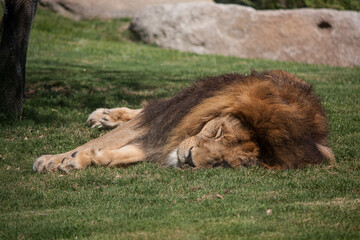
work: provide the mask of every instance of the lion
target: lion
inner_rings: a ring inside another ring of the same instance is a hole
[[[93,127],[114,128],[106,134],[68,152],[56,155],[44,155],[36,159],[33,168],[35,172],[55,171],[59,170],[67,172],[76,169],[84,169],[91,165],[112,166],[123,167],[146,161],[169,167],[182,168],[186,166],[194,168],[262,166],[271,169],[289,169],[302,168],[311,164],[317,164],[327,161],[335,165],[335,158],[327,143],[328,129],[326,116],[319,99],[314,94],[309,84],[293,75],[281,70],[273,70],[260,73],[254,71],[248,75],[232,73],[198,80],[191,86],[181,91],[169,99],[149,102],[143,109],[116,108],[112,109],[98,109],[89,116],[87,123]]]

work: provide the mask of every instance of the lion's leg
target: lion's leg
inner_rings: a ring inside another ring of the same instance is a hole
[[[34,172],[53,171],[57,171],[66,159],[71,159],[76,162],[71,162],[67,165],[74,165],[73,169],[79,169],[88,166],[84,163],[103,165],[98,157],[91,156],[92,151],[95,154],[104,150],[104,153],[96,156],[104,155],[104,158],[111,153],[115,154],[118,152],[109,152],[107,151],[121,149],[146,132],[146,128],[139,128],[137,119],[133,119],[117,128],[100,137],[90,141],[87,143],[77,148],[66,153],[55,155],[43,155],[36,160],[33,166]],[[133,148],[128,148],[127,154],[134,153]],[[121,157],[116,158],[113,162],[124,161]],[[136,161],[129,157],[123,158],[129,161]],[[121,150],[121,154],[125,154],[125,152]],[[140,155],[139,151],[136,156]],[[65,169],[71,168],[69,166]]]
[[[110,149],[86,148],[78,151],[72,152],[74,153],[65,157],[62,155],[56,155],[49,159],[48,160],[48,164],[40,166],[34,166],[34,170],[38,172],[47,171],[57,171],[58,169],[67,172],[76,169],[84,169],[91,165],[108,166],[124,166],[140,162],[145,160],[145,154],[140,146],[131,144],[132,145],[127,145],[119,149]]]
[[[59,165],[58,168],[59,169],[66,172],[70,171],[74,169],[84,169],[90,165],[109,166],[124,166],[135,163],[140,162],[145,160],[145,154],[143,150],[139,146],[135,145],[127,145],[119,149],[102,149],[88,148],[75,153],[70,156],[64,158]]]
[[[96,127],[106,129],[111,129],[116,127],[136,117],[142,110],[143,109],[130,109],[126,107],[122,107],[120,108],[115,108],[109,109],[101,108],[97,109],[89,115],[89,116],[86,122],[88,124],[92,127]]]

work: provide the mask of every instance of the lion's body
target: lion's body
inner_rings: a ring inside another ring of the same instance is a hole
[[[290,74],[279,70],[275,70],[259,74],[254,72],[250,75],[229,74],[200,80],[168,100],[162,100],[150,103],[142,111],[120,108],[106,114],[112,114],[113,123],[109,126],[121,125],[115,129],[103,136],[67,153],[53,156],[41,156],[34,165],[34,171],[54,170],[59,169],[66,170],[84,168],[91,164],[118,166],[126,165],[143,161],[150,161],[165,166],[181,166],[186,163],[192,166],[201,167],[226,166],[237,167],[255,165],[260,165],[271,168],[296,168],[311,164],[321,163],[325,159],[335,161],[332,153],[327,144],[327,121],[319,99],[313,93],[310,85]],[[103,122],[108,121],[109,117],[99,120],[99,113],[103,111],[98,111],[91,114],[88,120],[92,125],[107,125]],[[120,117],[127,115],[126,119]]]

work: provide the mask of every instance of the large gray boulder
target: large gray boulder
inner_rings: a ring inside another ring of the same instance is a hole
[[[102,19],[117,18],[132,17],[134,13],[146,6],[150,5],[159,4],[169,3],[190,2],[211,2],[214,0],[39,0],[39,3],[43,6],[47,7],[65,16],[70,17],[77,20],[84,19],[91,19],[98,18]]]
[[[169,4],[146,7],[135,15],[131,24],[131,29],[136,32],[144,42],[158,45],[162,47],[204,54],[216,54],[228,56],[236,56],[246,58],[258,58],[340,66],[360,66],[360,13],[353,11],[341,11],[326,9],[316,10],[312,9],[257,11],[252,8],[235,5],[226,5],[211,3],[187,3],[185,4]]]

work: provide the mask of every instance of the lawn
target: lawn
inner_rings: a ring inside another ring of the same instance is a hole
[[[146,45],[136,41],[126,29],[130,19],[103,21],[72,21],[40,8],[35,19],[30,41],[27,66],[26,96],[22,121],[13,122],[0,117],[0,223],[0,239],[219,239],[360,239],[360,69],[312,65],[305,64],[186,53]],[[192,83],[197,78],[229,72],[249,73],[251,69],[264,70],[279,68],[288,71],[309,82],[322,100],[330,121],[330,145],[335,153],[338,165],[333,168],[325,164],[298,170],[276,171],[256,167],[237,169],[180,170],[163,168],[149,163],[140,164],[123,169],[94,167],[68,174],[56,173],[35,174],[32,169],[33,162],[39,155],[61,153],[72,149],[105,132],[89,128],[84,123],[88,115],[96,108],[124,106],[137,108],[150,99],[168,97]]]

